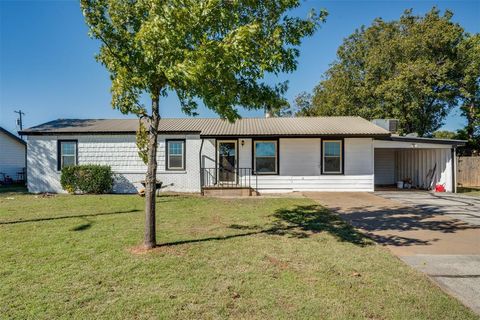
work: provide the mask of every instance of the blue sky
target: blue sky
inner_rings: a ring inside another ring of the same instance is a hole
[[[125,116],[110,107],[110,83],[107,71],[93,58],[98,49],[98,43],[87,36],[87,30],[77,1],[10,1],[0,0],[0,126],[12,131],[16,131],[15,120],[17,115],[12,111],[22,109],[25,113],[24,128],[59,118],[120,118]],[[304,15],[311,8],[326,8],[329,13],[327,21],[313,37],[306,39],[302,45],[298,68],[294,73],[280,76],[278,81],[289,80],[289,89],[286,97],[291,101],[300,91],[311,91],[335,57],[337,48],[345,37],[363,24],[368,26],[376,16],[388,20],[397,19],[406,8],[414,8],[414,13],[423,14],[435,5],[442,10],[449,9],[454,12],[453,20],[461,24],[467,32],[475,33],[480,32],[480,1],[318,1],[306,0],[297,12]],[[161,117],[184,117],[180,110],[176,97],[171,96],[161,102]],[[445,129],[453,130],[463,126],[463,121],[457,111],[453,111],[446,120]],[[215,113],[203,107],[198,110],[201,117],[214,117]],[[262,116],[262,111],[241,111],[241,115],[245,117]]]

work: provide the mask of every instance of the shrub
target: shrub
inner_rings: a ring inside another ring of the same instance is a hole
[[[61,184],[63,189],[70,193],[74,193],[99,194],[111,191],[113,184],[113,174],[110,166],[102,165],[80,165],[76,166],[70,166],[62,168],[61,175]]]

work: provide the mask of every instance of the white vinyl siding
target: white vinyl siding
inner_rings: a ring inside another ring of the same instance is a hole
[[[336,192],[340,191],[349,192],[359,191],[364,192],[369,192],[373,191],[373,175],[331,175],[309,176],[286,176],[280,175],[278,176],[258,176],[258,188],[261,193],[264,192],[268,193],[300,191],[331,191]]]
[[[320,171],[321,165],[320,152],[321,142],[320,138],[307,138],[303,139],[293,138],[282,138],[280,141],[279,153],[280,161],[280,175],[291,176],[318,176],[322,173]]]
[[[238,164],[239,168],[252,168],[252,139],[248,138],[244,138],[246,139],[239,139],[238,144]],[[244,173],[243,170],[240,174]],[[242,144],[243,141],[243,146]]]
[[[344,175],[372,175],[373,178],[374,170],[374,157],[373,138],[344,138]]]

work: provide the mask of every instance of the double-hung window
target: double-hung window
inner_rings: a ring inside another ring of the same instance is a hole
[[[75,165],[77,164],[77,141],[73,140],[58,140],[58,156],[57,163],[58,171],[65,167]]]
[[[343,162],[342,155],[342,140],[324,140],[323,143],[323,157],[322,155],[323,160],[322,171],[326,174],[339,174],[343,173],[342,160]]]
[[[185,140],[166,140],[166,149],[167,153],[166,160],[166,170],[185,170]]]
[[[254,143],[254,172],[257,174],[278,174],[278,169],[277,165],[278,163],[277,159],[278,155],[278,148],[277,141],[269,141],[267,140],[263,141],[256,140]]]

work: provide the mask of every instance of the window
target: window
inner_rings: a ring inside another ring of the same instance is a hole
[[[166,169],[169,170],[185,170],[185,140],[167,140],[166,143],[167,150],[167,154]]]
[[[254,141],[254,172],[257,174],[278,174],[277,161],[277,141]]]
[[[58,155],[57,164],[58,170],[61,170],[63,167],[75,165],[77,164],[77,141],[75,140],[59,140],[57,145],[58,149]]]
[[[323,173],[342,173],[342,140],[324,140],[323,143]]]

